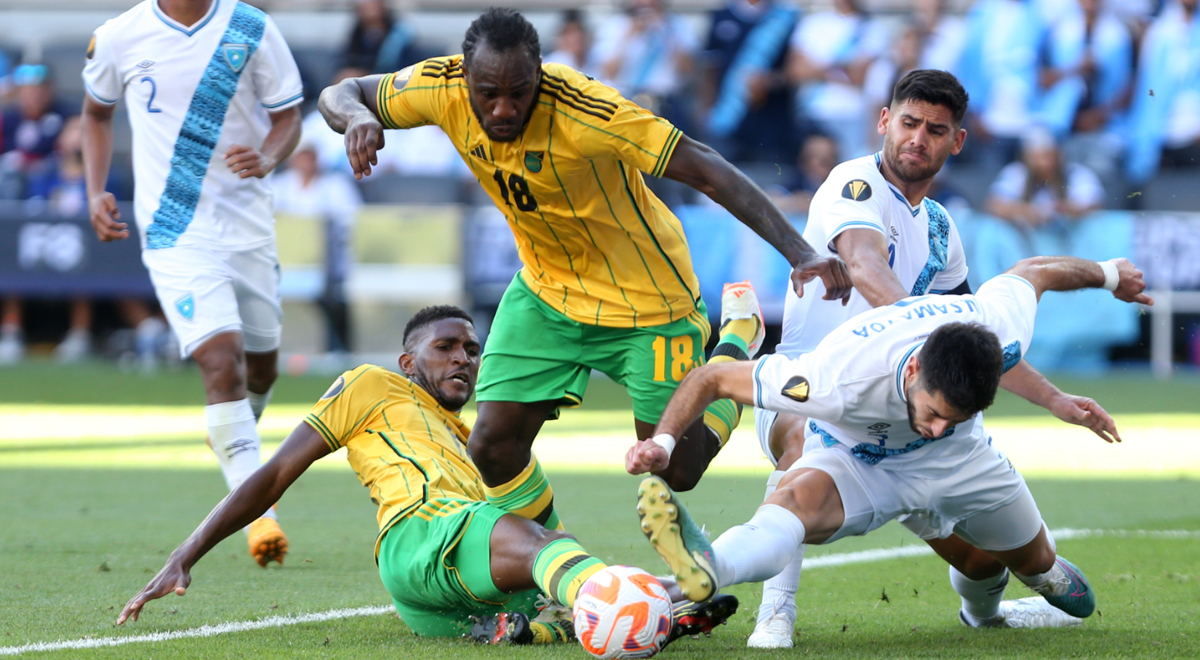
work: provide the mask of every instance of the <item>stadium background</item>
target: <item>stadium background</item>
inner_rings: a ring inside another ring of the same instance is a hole
[[[339,455],[323,462],[281,502],[296,552],[282,576],[251,567],[237,538],[212,553],[188,598],[153,604],[155,618],[138,629],[110,630],[114,613],[224,492],[214,461],[203,444],[202,392],[196,369],[172,360],[165,336],[144,342],[113,301],[153,298],[134,243],[100,244],[69,194],[29,194],[30,158],[16,159],[5,144],[0,152],[0,285],[0,297],[19,301],[23,355],[0,368],[0,498],[11,504],[0,519],[0,646],[125,635],[385,603],[370,557],[371,510]],[[1200,354],[1200,187],[1185,158],[1141,181],[1118,169],[1104,176],[1101,209],[1029,228],[988,214],[988,192],[1018,140],[952,162],[942,188],[956,193],[952,213],[963,235],[974,287],[1027,254],[1070,253],[1096,259],[1129,256],[1143,268],[1159,302],[1151,314],[1092,293],[1058,295],[1042,307],[1031,360],[1065,390],[1095,397],[1115,415],[1127,442],[1112,448],[1003,392],[988,416],[995,436],[1029,480],[1052,527],[1128,532],[1137,538],[1062,541],[1074,560],[1088,566],[1105,598],[1104,618],[1069,634],[986,639],[951,628],[954,603],[942,565],[929,558],[893,560],[837,575],[805,570],[800,641],[846,657],[1126,655],[1196,657],[1195,619],[1200,613],[1195,535],[1200,528],[1200,382],[1194,373]],[[518,265],[508,227],[433,136],[390,133],[388,166],[363,184],[330,184],[330,199],[356,189],[364,206],[277,214],[285,309],[282,377],[262,425],[266,452],[272,451],[339,370],[364,361],[393,365],[404,321],[420,306],[454,301],[476,311],[483,324]],[[605,379],[594,379],[584,408],[547,427],[538,449],[556,485],[568,526],[602,558],[654,565],[623,508],[596,509],[595,501],[630,501],[633,482],[616,468],[631,435],[628,397]],[[132,5],[112,0],[2,0],[0,18],[4,110],[16,108],[19,83],[46,65],[64,125],[83,99],[79,72],[91,30]],[[756,284],[776,338],[787,272],[782,258],[720,210],[668,183],[655,183],[685,224],[704,293],[714,314],[722,281],[749,278]],[[151,648],[164,657],[368,656],[384,652],[458,657],[475,651],[458,645],[421,645],[395,634],[395,620],[377,614],[344,624],[315,623],[216,642],[162,642]],[[319,92],[341,69],[359,3],[292,0],[263,3],[288,39],[305,79],[307,117]],[[768,468],[746,421],[689,504],[716,531],[744,519],[759,499]],[[446,0],[391,4],[394,15],[410,32],[409,57],[457,52],[465,26],[487,3]],[[768,129],[791,135],[791,154],[738,161],[756,180],[780,194],[802,174],[795,151],[816,123],[797,109],[790,127]],[[580,9],[592,33],[623,12],[621,3],[520,2],[552,52],[566,9]],[[862,0],[886,40],[874,59],[893,57],[914,17],[907,1]],[[695,71],[703,72],[710,14],[724,5],[713,0],[673,0],[668,7],[693,34]],[[1109,1],[1133,34],[1145,36],[1155,21],[1171,21],[1176,2]],[[753,619],[751,606],[709,646],[691,644],[689,653],[739,658]],[[119,107],[112,189],[127,200],[131,191],[128,125]],[[894,525],[872,536],[810,551],[810,556],[912,544]],[[1029,5],[1047,19],[1011,48],[1041,40],[1072,11],[1074,0],[1045,0]],[[92,302],[84,359],[60,350],[79,300]],[[948,3],[943,16],[965,28],[989,1]],[[702,97],[700,79],[682,77],[682,97]],[[332,340],[340,309],[351,318],[346,336]],[[832,5],[800,3],[801,18],[821,14]],[[737,591],[747,605],[758,602],[755,587]],[[129,657],[120,647],[94,656]],[[1200,75],[1181,82],[1200,91]]]

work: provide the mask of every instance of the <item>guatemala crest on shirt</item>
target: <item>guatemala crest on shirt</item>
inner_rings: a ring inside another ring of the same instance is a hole
[[[221,47],[226,62],[235,73],[240,73],[244,67],[248,58],[249,47],[248,44],[225,44]]]

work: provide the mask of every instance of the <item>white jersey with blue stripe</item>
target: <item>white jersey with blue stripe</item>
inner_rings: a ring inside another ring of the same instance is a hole
[[[856,457],[872,465],[902,466],[905,462],[963,455],[984,438],[981,415],[954,427],[939,439],[925,439],[910,427],[902,370],[910,357],[921,350],[928,336],[939,326],[953,322],[979,323],[996,334],[1004,351],[1005,370],[1016,364],[1031,344],[1038,299],[1031,283],[1015,275],[1002,275],[986,282],[975,295],[930,295],[913,297],[859,314],[831,331],[812,351],[793,358],[778,353],[760,358],[754,370],[754,406],[809,417],[810,431],[819,435],[828,443],[840,442],[850,447]]]
[[[276,25],[264,12],[236,0],[214,0],[208,14],[191,26],[184,26],[163,13],[156,0],[146,0],[96,29],[83,75],[88,94],[98,102],[111,105],[124,98],[132,130],[135,186],[135,213],[145,249],[155,249],[183,245],[199,245],[221,250],[246,250],[271,243],[274,234],[270,181],[254,178],[241,179],[225,165],[224,154],[233,144],[261,148],[271,126],[268,114],[293,107],[303,101],[300,76],[292,56]]]
[[[966,261],[958,231],[946,210],[936,201],[925,199],[916,207],[911,206],[901,193],[885,179],[879,168],[880,154],[846,161],[834,168],[814,195],[803,237],[823,256],[836,256],[835,240],[841,233],[855,228],[882,232],[888,246],[889,264],[903,287],[913,296],[950,291],[967,279]],[[845,307],[838,301],[821,300],[827,289],[818,278],[808,283],[801,298],[789,287],[786,299],[781,343],[775,351],[791,356],[810,351],[834,328],[848,319],[873,307],[856,289]]]

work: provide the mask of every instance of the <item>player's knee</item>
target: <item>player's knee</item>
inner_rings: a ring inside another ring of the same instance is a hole
[[[803,469],[787,473],[781,480],[777,490],[766,500],[765,504],[773,504],[784,507],[800,518],[806,528],[806,537],[809,542],[822,542],[840,529],[845,519],[845,515],[841,497],[833,480],[826,472],[813,469]]]
[[[546,545],[561,540],[565,540],[578,541],[574,535],[562,530],[552,529],[544,529],[543,536]]]
[[[246,383],[249,390],[261,394],[265,393],[271,388],[278,377],[278,370],[275,360],[268,360],[254,361],[248,360]]]
[[[662,478],[673,491],[680,492],[685,492],[694,489],[698,484],[702,475],[702,471],[693,469],[689,469],[685,466],[671,466],[656,475]]]
[[[244,396],[246,382],[245,359],[238,343],[224,340],[224,334],[204,344],[191,355],[200,368],[206,391],[211,401],[214,397],[226,400],[232,400]]]

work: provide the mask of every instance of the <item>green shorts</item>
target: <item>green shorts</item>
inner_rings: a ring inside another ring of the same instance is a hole
[[[537,589],[513,594],[502,593],[494,584],[490,570],[490,540],[493,527],[505,512],[485,502],[439,499],[429,501],[406,519],[396,524],[386,532],[380,546],[378,561],[381,579],[402,619],[416,635],[434,637],[458,637],[469,631],[471,615],[489,615],[501,612],[522,612],[533,618],[537,613],[535,601],[539,593]]]
[[[518,273],[502,298],[486,342],[476,393],[477,401],[556,402],[563,408],[581,404],[592,369],[600,371],[625,387],[633,401],[634,418],[645,422],[656,423],[678,384],[689,370],[704,363],[704,349],[711,330],[703,300],[689,317],[662,325],[638,328],[615,328],[585,324],[572,320],[539,300]]]

